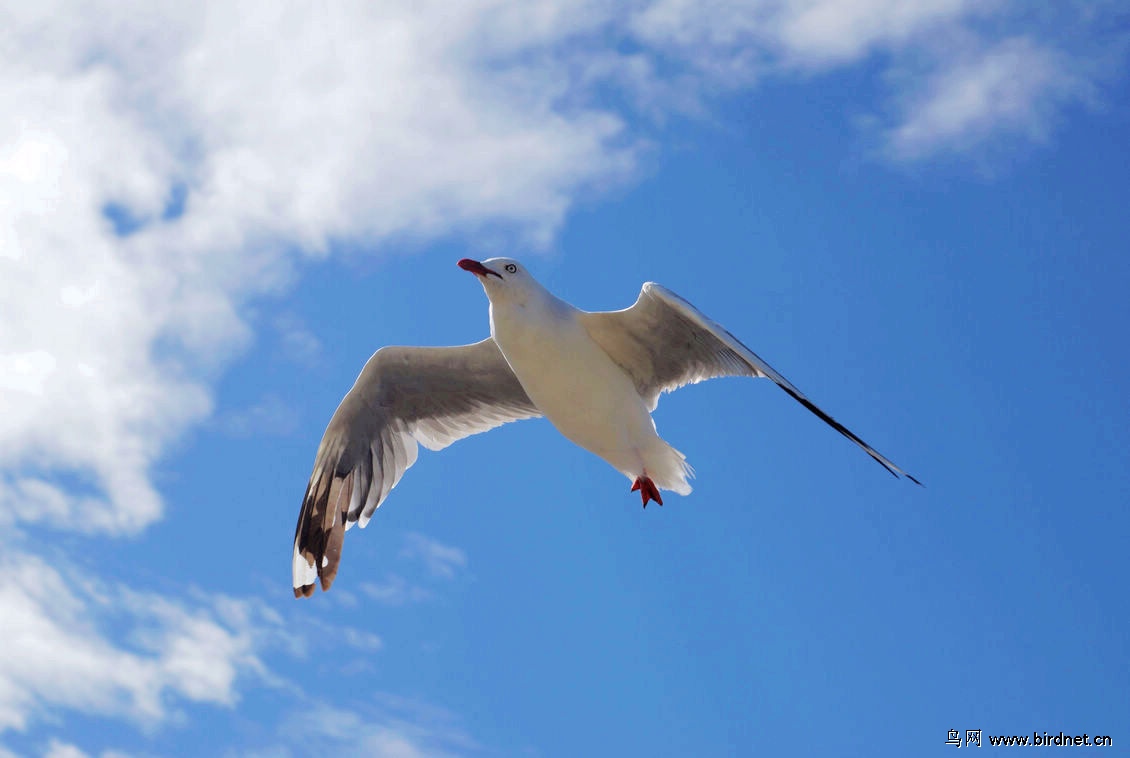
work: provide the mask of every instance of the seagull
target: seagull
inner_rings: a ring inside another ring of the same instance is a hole
[[[663,505],[661,489],[689,495],[693,472],[684,455],[659,436],[652,415],[661,393],[718,376],[766,377],[895,475],[922,484],[818,407],[743,343],[678,295],[656,283],[646,282],[633,306],[613,312],[583,312],[550,293],[516,260],[501,257],[480,261],[464,258],[457,265],[478,278],[489,301],[490,337],[472,344],[448,347],[382,347],[370,359],[332,417],[319,446],[298,519],[293,552],[294,597],[311,597],[317,580],[328,591],[338,571],[345,531],[357,524],[363,528],[417,457],[419,444],[435,452],[462,438],[517,420],[545,416],[564,437],[606,461],[628,478],[646,506],[650,500]]]

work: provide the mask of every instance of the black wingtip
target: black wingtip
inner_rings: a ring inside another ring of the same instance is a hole
[[[924,487],[921,481],[912,475],[900,469],[893,467],[893,465],[874,454],[872,450],[866,450],[873,459],[881,465],[893,476],[897,479],[906,478],[918,485]]]
[[[896,478],[904,476],[920,486],[924,486],[919,480],[894,466],[864,441],[793,388],[785,385],[777,384],[780,388],[818,417],[841,434],[859,446],[874,460]]]

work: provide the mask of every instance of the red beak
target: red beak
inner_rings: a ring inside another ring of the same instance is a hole
[[[457,265],[464,270],[468,271],[478,276],[484,277],[492,275],[502,279],[501,275],[494,271],[484,266],[481,262],[469,258],[465,258],[458,261]]]

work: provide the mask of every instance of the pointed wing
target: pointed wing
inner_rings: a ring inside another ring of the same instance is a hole
[[[786,379],[724,328],[704,315],[686,300],[658,284],[651,282],[644,284],[636,303],[628,309],[612,312],[582,313],[581,319],[591,337],[631,376],[641,396],[653,411],[660,395],[685,385],[723,376],[767,377],[813,413],[857,445],[895,476],[905,476],[916,483],[920,483],[818,407]]]
[[[369,359],[354,385],[334,413],[319,446],[298,519],[293,552],[293,584],[296,597],[312,595],[316,578],[327,591],[337,573],[345,530],[357,522],[363,527],[404,473],[417,460],[418,444],[437,451],[464,437],[491,429],[504,423],[540,415],[540,411],[532,404],[492,338],[474,344],[455,347],[384,347]]]

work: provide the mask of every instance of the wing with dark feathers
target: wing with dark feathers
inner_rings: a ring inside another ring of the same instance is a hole
[[[312,595],[316,578],[327,591],[337,573],[345,531],[355,523],[363,527],[417,457],[418,444],[437,451],[464,437],[491,429],[504,423],[539,415],[491,337],[474,344],[455,347],[386,347],[374,353],[332,417],[319,446],[298,519],[293,552],[293,584],[296,597]]]
[[[591,337],[630,375],[649,408],[654,411],[660,394],[686,385],[722,376],[767,377],[810,411],[853,442],[896,477],[904,476],[919,484],[918,480],[897,466],[817,406],[773,368],[724,328],[703,314],[686,300],[658,284],[651,282],[644,284],[636,303],[628,309],[611,312],[583,313],[581,319]]]

